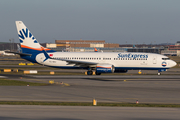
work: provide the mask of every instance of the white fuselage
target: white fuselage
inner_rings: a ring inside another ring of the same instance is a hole
[[[60,59],[70,60],[79,61],[83,61],[96,63],[101,64],[110,64],[114,65],[115,68],[130,69],[140,69],[138,70],[145,69],[167,69],[172,67],[176,65],[176,62],[175,62],[167,57],[159,54],[147,53],[132,53],[126,52],[122,53],[116,52],[79,52],[81,53],[73,52],[54,52],[52,53],[48,53],[49,57],[50,56],[55,59],[49,59],[44,62],[42,61],[46,58],[45,57],[43,53],[38,54],[36,58],[36,61],[41,64],[54,67],[67,68],[79,67],[78,65],[72,64],[68,64],[66,63],[68,62],[59,60]]]

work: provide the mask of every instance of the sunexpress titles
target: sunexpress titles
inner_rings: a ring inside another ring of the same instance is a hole
[[[138,58],[148,58],[148,55],[146,54],[134,54],[128,53],[130,54],[124,53],[119,53],[117,57],[120,58],[135,58],[133,59]]]

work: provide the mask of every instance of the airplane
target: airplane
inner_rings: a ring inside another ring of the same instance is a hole
[[[177,63],[166,56],[159,54],[150,53],[126,52],[57,52],[53,50],[41,46],[34,36],[24,24],[22,21],[15,21],[16,25],[20,43],[21,51],[20,53],[18,52],[14,54],[19,54],[22,58],[34,63],[37,63],[46,66],[58,68],[69,69],[86,69],[87,71],[87,75],[92,75],[94,70],[96,75],[101,75],[101,73],[125,73],[129,70],[158,70],[158,75],[160,75],[162,71],[165,71],[170,68],[175,66],[176,64]]]
[[[7,53],[11,50],[3,50],[5,51],[1,51],[2,55],[13,56],[16,54],[12,53]]]

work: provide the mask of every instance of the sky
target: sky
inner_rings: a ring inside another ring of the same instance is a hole
[[[55,40],[81,40],[79,39],[88,40],[104,40],[109,43],[130,44],[148,44],[171,43],[175,43],[180,40],[180,0],[0,0],[0,42],[9,42],[9,39],[13,39],[17,43],[19,42],[16,28],[15,21],[22,21],[40,43],[55,43]]]

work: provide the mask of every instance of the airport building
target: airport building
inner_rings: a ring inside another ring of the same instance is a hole
[[[180,56],[178,54],[178,50],[163,50],[162,49],[161,54],[169,56],[178,56],[176,55]]]
[[[103,47],[108,48],[114,48],[119,47],[119,44],[111,43],[106,43],[105,40],[84,40],[80,39],[82,40],[55,40],[55,42],[58,48],[59,47],[63,47],[61,46],[68,47],[92,47],[105,48]]]
[[[111,43],[106,43],[105,40],[56,40],[54,44],[48,44],[47,42],[45,46],[54,50],[59,51],[77,52],[93,52],[95,47],[99,52],[139,52],[154,53],[166,55],[171,56],[176,56],[176,55],[180,56],[180,41],[178,42],[174,45],[165,45],[143,44],[131,45],[133,44],[126,44],[122,45]]]
[[[52,49],[56,51],[73,52],[94,52],[94,48],[95,48],[100,52],[141,52],[152,53],[156,53],[165,55],[170,56],[180,56],[180,41],[176,41],[178,42],[174,45],[160,44],[161,45],[149,44],[135,44],[137,45],[129,44],[120,44],[120,45],[116,43],[106,43],[105,40],[84,40],[80,39],[82,40],[55,40],[55,43],[41,43],[42,46],[45,47]],[[0,43],[0,50],[2,51],[4,50],[17,51],[17,44],[20,44],[18,43],[14,43],[10,42],[12,43]]]
[[[98,51],[99,52],[127,52],[127,49],[125,48],[100,48],[96,47],[96,48]],[[77,48],[70,48],[68,49],[72,52],[94,52],[94,50],[95,52],[94,47],[83,47],[85,48],[79,47],[75,47]]]
[[[167,49],[163,50],[161,53],[161,54],[171,56],[180,56],[180,41],[176,41],[178,42],[174,44],[176,45],[168,45]]]
[[[166,47],[167,46],[160,45],[156,45],[148,44],[150,45],[144,44],[138,44],[134,45],[130,44],[126,44],[124,45],[119,45],[121,49],[122,48],[126,48],[127,50],[127,52],[141,52],[150,53],[154,53],[161,54],[161,51],[165,49]]]
[[[17,49],[17,44],[20,44],[18,43],[0,43],[0,50],[2,51],[3,50],[7,50],[16,51]]]
[[[105,40],[84,40],[80,39],[82,40],[55,40],[55,44],[50,44],[52,43],[48,44],[47,42],[46,47],[47,47],[57,51],[62,51],[77,52],[90,52],[94,51],[94,48],[96,48],[100,50],[101,48],[101,51],[104,47],[107,52],[108,49],[106,48],[109,48],[109,51],[115,51],[119,48],[119,44],[115,43],[106,43]]]
[[[131,48],[127,49],[127,52],[141,52],[150,53],[154,53],[161,54],[161,51],[164,49],[162,48]]]

